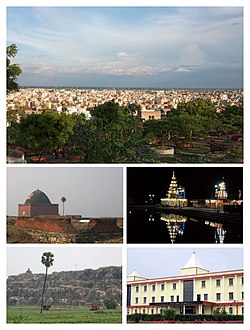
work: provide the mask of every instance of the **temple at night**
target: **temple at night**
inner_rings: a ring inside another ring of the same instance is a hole
[[[161,198],[161,206],[180,207],[186,207],[188,204],[188,200],[186,199],[185,192],[185,188],[178,186],[174,171],[173,170],[173,175],[171,180],[168,192],[166,196],[168,197],[164,198]]]

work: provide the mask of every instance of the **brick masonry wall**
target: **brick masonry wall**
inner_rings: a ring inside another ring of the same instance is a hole
[[[30,204],[24,205],[26,204],[19,204],[18,207],[18,216],[22,216],[33,217],[41,215],[58,215],[58,204],[42,205]]]
[[[74,230],[71,224],[71,220],[68,218],[55,218],[57,217],[51,218],[47,217],[45,218],[41,218],[37,217],[39,218],[20,218],[16,221],[15,226],[21,228],[28,228],[37,230],[41,230],[49,232],[62,233],[70,233]]]

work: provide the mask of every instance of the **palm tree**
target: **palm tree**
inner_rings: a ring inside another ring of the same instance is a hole
[[[42,295],[41,308],[41,312],[42,314],[43,306],[44,296],[46,284],[47,276],[48,272],[48,268],[53,265],[54,259],[54,255],[50,252],[44,252],[41,259],[42,264],[45,265],[46,269],[43,288]]]
[[[61,200],[63,204],[63,217],[64,215],[64,203],[66,202],[66,198],[64,197],[62,197]]]

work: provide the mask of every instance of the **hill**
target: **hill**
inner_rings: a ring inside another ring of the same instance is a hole
[[[102,267],[96,270],[90,269],[75,271],[68,271],[54,272],[48,275],[46,289],[45,297],[44,301],[46,305],[55,306],[70,306],[103,305],[104,300],[114,300],[120,307],[122,298],[122,267],[109,266],[107,267]],[[39,305],[41,301],[42,288],[44,279],[44,274],[35,274],[27,272],[22,274],[9,276],[7,280],[7,306],[32,306]]]

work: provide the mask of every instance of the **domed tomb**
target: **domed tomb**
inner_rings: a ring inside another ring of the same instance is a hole
[[[48,197],[45,193],[38,189],[34,191],[29,195],[24,204],[51,204],[51,203]]]
[[[38,189],[37,189],[31,193],[26,199],[24,204],[19,204],[18,207],[18,216],[21,217],[31,217],[47,215],[58,215],[58,204],[52,204],[50,200],[46,194],[42,191]]]

